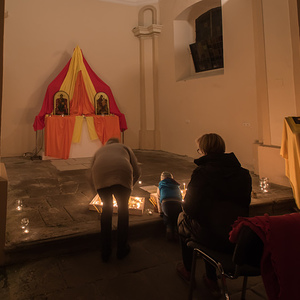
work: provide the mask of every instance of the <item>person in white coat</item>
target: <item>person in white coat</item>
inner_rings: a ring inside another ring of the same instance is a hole
[[[136,156],[130,148],[120,143],[118,138],[110,138],[105,145],[98,149],[94,156],[91,168],[92,180],[96,190],[103,203],[101,218],[101,255],[104,262],[108,261],[112,253],[111,240],[113,205],[113,194],[117,202],[118,208],[117,245],[117,258],[122,259],[131,251],[128,242],[129,213],[128,206],[128,201],[134,185],[140,177],[140,170]]]

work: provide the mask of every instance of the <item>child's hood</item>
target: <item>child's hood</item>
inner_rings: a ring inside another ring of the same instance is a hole
[[[171,185],[176,186],[180,186],[180,185],[177,181],[172,178],[166,178],[160,182],[161,187],[162,186],[166,185],[170,186]]]

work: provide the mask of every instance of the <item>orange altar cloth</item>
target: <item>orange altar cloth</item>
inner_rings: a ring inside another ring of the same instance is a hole
[[[52,115],[45,118],[45,155],[48,156],[63,159],[68,159],[70,151],[72,140],[78,142],[78,135],[80,137],[81,132],[77,132],[81,130],[81,126],[74,131],[76,121],[81,121],[78,119],[85,118],[82,116],[77,116],[73,115],[64,117],[56,115]],[[109,138],[115,137],[120,138],[120,132],[119,117],[115,115],[101,116],[103,115],[91,115],[86,118],[94,118],[94,126],[88,126],[91,139],[94,139],[95,136],[98,136],[102,144],[105,144]]]

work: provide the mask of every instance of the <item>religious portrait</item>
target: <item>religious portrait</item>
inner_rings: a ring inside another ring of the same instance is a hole
[[[54,107],[53,114],[56,115],[69,115],[69,96],[66,92],[62,91],[58,91],[54,96]]]
[[[100,92],[95,95],[95,114],[98,115],[109,115],[110,113],[109,103],[109,99],[107,95],[103,92]]]

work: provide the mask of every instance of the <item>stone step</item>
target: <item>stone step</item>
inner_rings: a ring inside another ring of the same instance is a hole
[[[98,249],[100,248],[100,231],[98,230],[91,231],[84,234],[75,234],[46,239],[44,240],[37,240],[29,242],[23,241],[20,243],[5,248],[5,265],[8,265],[16,263],[48,257],[59,254],[66,254],[80,251]],[[141,219],[141,221],[130,224],[129,231],[129,242],[149,237],[154,237],[158,235],[164,234],[165,229],[161,217],[154,213],[152,218]],[[112,232],[113,246],[116,246],[116,228]]]

